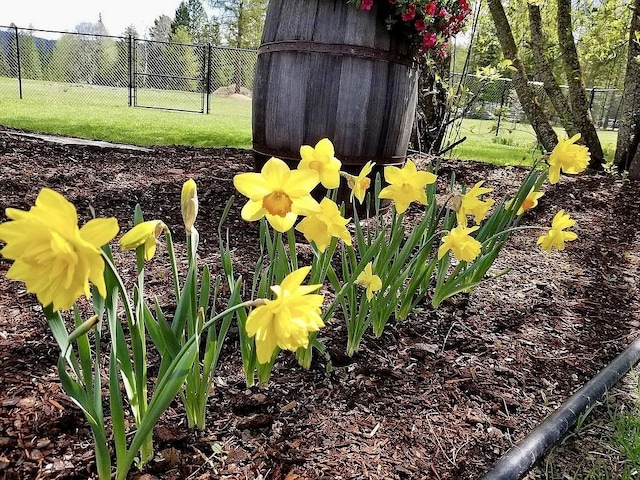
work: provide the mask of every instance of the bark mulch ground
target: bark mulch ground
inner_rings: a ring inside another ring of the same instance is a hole
[[[477,479],[503,454],[631,342],[640,324],[638,285],[640,262],[640,185],[603,174],[584,174],[548,187],[537,208],[526,215],[526,224],[547,225],[561,207],[577,220],[578,239],[561,252],[545,253],[536,248],[537,230],[512,237],[492,272],[509,272],[443,304],[435,312],[427,303],[404,322],[391,322],[380,340],[367,333],[360,352],[350,360],[343,356],[347,332],[337,317],[322,332],[330,357],[317,356],[308,372],[298,366],[291,354],[281,353],[267,388],[245,388],[235,332],[230,333],[223,358],[216,373],[205,432],[188,432],[182,407],[175,402],[155,429],[157,456],[143,473],[132,473],[132,478],[187,479]],[[83,224],[90,216],[90,206],[98,216],[117,216],[123,231],[129,227],[135,203],[140,203],[147,217],[165,220],[177,239],[177,250],[182,251],[179,200],[182,182],[192,176],[199,186],[200,214],[197,224],[202,240],[199,255],[218,273],[217,220],[233,190],[233,175],[253,168],[252,154],[244,150],[165,147],[142,151],[52,143],[0,131],[0,207],[30,208],[40,188],[53,187],[76,205]],[[94,470],[91,434],[82,415],[62,391],[56,372],[57,349],[35,298],[25,292],[23,285],[3,278],[10,264],[0,259],[0,479],[91,479]],[[499,198],[513,192],[527,171],[516,168],[499,168],[472,162],[444,161],[440,173],[443,189],[453,171],[459,183],[470,186],[483,178]],[[238,272],[250,276],[257,253],[257,226],[238,219],[242,201],[238,198],[228,220]],[[162,299],[167,260],[162,246],[150,264],[150,289]],[[409,222],[419,217],[419,208],[411,208]]]

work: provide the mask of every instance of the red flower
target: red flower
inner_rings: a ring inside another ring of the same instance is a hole
[[[372,8],[374,1],[375,0],[362,0],[360,8],[362,10],[369,10]]]
[[[411,51],[417,59],[426,56],[447,56],[447,47],[449,39],[461,30],[471,13],[470,0],[343,0],[349,3],[354,3],[362,10],[371,10],[374,5],[387,5],[385,22],[389,28],[396,28],[405,35],[410,44]]]
[[[458,0],[458,4],[461,10],[466,13],[470,11],[470,6],[468,2],[468,0]]]
[[[437,41],[437,37],[434,33],[428,32],[424,34],[422,41],[422,47],[425,51],[432,48],[436,45]]]
[[[406,11],[402,13],[401,17],[403,21],[408,22],[414,18],[416,13],[416,7],[414,3],[410,4]]]
[[[432,3],[427,4],[425,8],[425,14],[428,15],[433,15],[436,13],[437,9],[436,3],[434,2],[430,2]]]

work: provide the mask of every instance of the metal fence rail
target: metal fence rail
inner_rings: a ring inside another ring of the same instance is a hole
[[[217,93],[226,95],[239,94],[251,96],[257,52],[251,50],[214,46],[210,44],[185,44],[107,35],[34,29],[0,25],[0,97],[39,98],[49,102],[54,101],[82,102],[90,100],[92,104],[123,105],[205,113],[210,112],[210,96]],[[59,36],[55,41],[44,38],[53,35]]]

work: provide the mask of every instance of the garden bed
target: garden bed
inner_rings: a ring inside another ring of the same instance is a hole
[[[512,237],[492,270],[494,274],[508,268],[510,272],[448,301],[435,311],[427,304],[401,324],[391,321],[380,340],[367,333],[360,352],[352,358],[345,357],[346,330],[338,317],[320,334],[327,347],[328,357],[316,356],[310,370],[302,370],[290,353],[280,353],[268,388],[245,388],[236,332],[231,331],[215,379],[205,432],[188,432],[181,405],[175,402],[155,430],[157,456],[143,474],[132,474],[132,478],[378,479],[430,478],[444,480],[480,478],[513,443],[518,441],[635,338],[640,322],[638,283],[640,268],[640,185],[602,174],[584,174],[548,187],[537,208],[526,215],[525,224],[547,226],[558,209],[565,209],[577,222],[578,239],[561,252],[545,253],[534,245],[540,232],[530,230]],[[134,205],[140,203],[147,219],[162,219],[173,232],[177,250],[183,250],[180,190],[185,179],[194,177],[199,187],[200,212],[196,225],[201,235],[200,258],[220,273],[217,236],[218,219],[228,198],[234,194],[232,176],[252,169],[252,154],[246,150],[163,147],[146,152],[49,143],[0,130],[0,205],[29,209],[41,187],[53,187],[76,205],[83,224],[90,216],[90,205],[98,216],[117,216],[123,231],[130,226]],[[91,434],[82,414],[63,393],[56,374],[57,348],[35,299],[22,285],[3,278],[10,264],[0,259],[0,477],[8,479],[66,479],[90,477],[94,470]],[[439,186],[443,192],[453,171],[458,182],[469,186],[484,178],[498,199],[514,192],[527,171],[469,162],[443,161]],[[257,255],[257,226],[240,220],[241,199],[236,200],[228,221],[237,273],[249,278]],[[167,258],[163,246],[149,265],[148,286],[162,301],[166,290]],[[420,208],[411,206],[407,222],[420,218]]]

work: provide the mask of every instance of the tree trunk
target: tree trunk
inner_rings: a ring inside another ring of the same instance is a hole
[[[448,97],[447,90],[441,79],[445,82],[449,82],[451,55],[443,58],[435,57],[433,67],[429,68],[423,68],[419,80],[417,114],[417,120],[414,125],[415,131],[411,141],[417,150],[430,154],[437,154],[441,149],[446,128],[447,112],[447,101]]]
[[[630,164],[629,171],[629,178],[633,180],[640,180],[640,144],[636,143],[636,147],[635,154],[632,159]]]
[[[639,149],[640,139],[640,63],[635,59],[640,58],[640,42],[635,37],[635,33],[640,30],[640,0],[635,0],[632,14],[628,47],[628,56],[622,103],[622,109],[621,122],[618,134],[617,147],[615,157],[615,163],[620,173],[628,170],[631,178],[640,179],[640,153]]]
[[[591,154],[589,167],[598,170],[603,170],[604,156],[599,138],[593,122],[582,78],[582,72],[572,31],[571,8],[571,0],[557,0],[557,21],[558,39],[562,55],[564,68],[568,86],[570,107],[578,130],[581,134],[584,144],[588,147]]]
[[[528,3],[528,7],[531,35],[531,50],[536,70],[537,76],[542,80],[545,91],[551,102],[555,111],[559,116],[564,129],[570,138],[578,132],[575,121],[568,102],[559,85],[553,73],[552,66],[545,54],[547,50],[546,43],[542,31],[542,22],[540,8],[537,4],[532,3]]]
[[[557,143],[557,136],[550,124],[548,119],[529,84],[524,65],[518,54],[518,50],[514,40],[512,30],[505,13],[501,0],[488,0],[489,7],[496,29],[497,34],[504,56],[512,61],[516,70],[513,74],[513,84],[523,109],[527,116],[536,134],[538,140],[546,151],[551,151]]]

